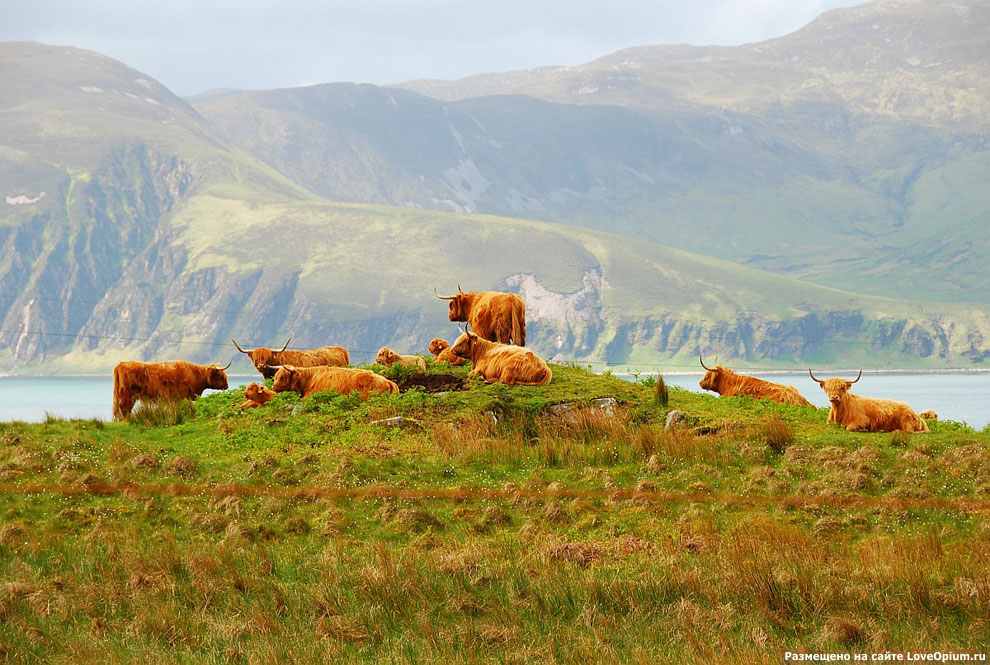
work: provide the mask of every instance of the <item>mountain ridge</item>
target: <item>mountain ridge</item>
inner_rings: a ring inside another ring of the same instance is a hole
[[[214,95],[193,107],[146,76],[110,59],[65,47],[0,44],[0,84],[9,92],[0,108],[0,331],[0,365],[21,370],[107,369],[120,359],[160,359],[177,355],[210,363],[231,353],[228,336],[246,345],[345,343],[357,360],[369,360],[381,344],[416,352],[432,337],[457,334],[431,288],[498,288],[522,293],[528,304],[534,349],[547,356],[620,368],[694,368],[699,352],[731,358],[738,367],[793,367],[806,362],[894,367],[982,366],[990,352],[988,305],[971,295],[982,289],[986,202],[977,186],[990,163],[986,136],[838,113],[811,136],[797,131],[819,116],[760,115],[683,103],[662,114],[621,106],[575,105],[513,94],[444,103],[412,91],[353,84]],[[869,280],[889,283],[868,296],[855,292]],[[901,301],[903,287],[911,287],[921,300]],[[845,292],[788,275],[846,286]],[[512,217],[485,214],[494,206]]]

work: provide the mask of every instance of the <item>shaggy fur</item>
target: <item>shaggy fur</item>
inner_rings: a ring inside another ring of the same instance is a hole
[[[115,420],[126,418],[137,401],[156,401],[162,399],[192,399],[200,395],[207,389],[226,390],[228,383],[225,371],[229,365],[222,367],[217,364],[206,366],[180,360],[175,361],[151,363],[132,361],[119,362],[114,369],[113,392],[113,416]]]
[[[351,365],[348,350],[341,346],[328,346],[310,350],[286,350],[287,345],[281,350],[275,350],[265,347],[259,347],[250,351],[242,350],[235,340],[231,339],[237,349],[249,357],[256,368],[266,380],[275,374],[277,366],[288,365],[299,367],[331,366],[340,367]]]
[[[708,370],[699,383],[702,389],[716,392],[723,396],[737,396],[742,395],[760,399],[767,399],[783,403],[809,407],[811,403],[800,394],[795,387],[738,374],[717,364],[716,367]]]
[[[812,374],[812,378],[819,383],[829,399],[831,406],[827,422],[843,426],[850,431],[889,432],[903,432],[912,433],[929,431],[926,423],[907,404],[887,399],[876,399],[861,397],[848,392],[854,382],[838,378],[818,380]]]
[[[316,392],[331,391],[347,394],[357,390],[362,400],[366,400],[372,392],[391,393],[399,393],[399,388],[395,383],[369,370],[333,367],[321,367],[299,368],[287,365],[277,369],[272,387],[275,392],[293,391],[305,398]]]
[[[922,419],[938,420],[938,414],[933,410],[929,409],[918,414]]]
[[[257,383],[251,383],[246,388],[244,392],[245,401],[241,403],[240,408],[254,408],[262,406],[272,399],[276,395],[273,391]]]
[[[455,322],[467,322],[471,329],[483,339],[523,347],[526,342],[525,317],[525,304],[517,294],[492,291],[476,292],[467,292],[459,291],[457,295],[449,297],[436,296],[449,301],[449,320]]]
[[[487,383],[499,382],[511,385],[545,385],[551,381],[552,372],[545,362],[530,350],[518,346],[489,341],[472,332],[463,332],[451,349],[452,353],[463,358],[470,359],[473,367],[467,378],[482,376]]]
[[[428,349],[434,356],[435,362],[445,362],[453,366],[463,365],[464,359],[453,354],[450,350],[450,344],[444,340],[439,338],[434,338],[430,343]]]
[[[396,364],[418,370],[425,371],[426,367],[425,361],[422,357],[415,355],[401,355],[387,347],[382,347],[378,352],[376,358],[376,363],[388,367]]]

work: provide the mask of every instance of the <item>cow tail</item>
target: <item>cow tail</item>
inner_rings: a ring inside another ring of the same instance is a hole
[[[114,370],[113,381],[113,408],[112,415],[114,420],[119,420],[123,418],[123,415],[121,405],[122,398],[121,393],[122,388],[121,383],[121,368],[117,365]]]
[[[526,341],[525,318],[524,311],[520,311],[517,309],[513,311],[512,320],[513,329],[512,334],[513,344],[524,348]]]

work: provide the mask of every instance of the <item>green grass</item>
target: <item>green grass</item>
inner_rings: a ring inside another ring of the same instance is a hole
[[[722,399],[669,388],[669,407],[658,406],[652,387],[555,364],[552,384],[536,389],[469,382],[467,390],[433,394],[417,390],[367,400],[326,393],[305,401],[284,393],[262,408],[238,412],[241,395],[233,390],[200,399],[178,419],[167,409],[158,428],[139,418],[117,423],[56,420],[0,424],[0,657],[7,662],[540,662],[779,662],[779,651],[988,650],[990,436],[952,422],[934,423],[931,433],[904,438],[848,432],[825,425],[826,411],[732,398]],[[662,431],[667,408],[685,412],[688,426],[673,435]],[[397,414],[416,421],[420,426],[394,430],[370,423]],[[592,398],[613,396],[621,405],[612,417],[591,405]],[[553,417],[546,407],[563,402],[574,407]],[[427,370],[465,377],[465,368]]]

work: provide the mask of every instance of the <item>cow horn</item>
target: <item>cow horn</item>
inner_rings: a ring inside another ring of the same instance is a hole
[[[290,337],[286,342],[284,346],[277,352],[275,353],[281,353],[285,351],[288,345],[292,338]]]
[[[233,338],[230,338],[232,343],[234,344],[238,351],[245,354],[249,354],[249,352],[248,351],[244,351]]]
[[[441,296],[438,292],[436,287],[435,285],[434,290],[435,296],[439,299],[447,300],[451,300],[457,297],[456,296]]]
[[[850,383],[854,383],[858,381],[861,377],[863,372],[863,370],[861,369],[856,379],[850,382]]]
[[[822,380],[817,379],[813,374],[811,368],[809,368],[809,374],[813,380],[814,380],[820,384],[820,385],[824,384],[824,381]]]
[[[228,365],[218,369],[220,369],[220,371],[225,371],[231,366],[232,362],[231,360],[229,363],[228,361]]]
[[[713,371],[708,367],[704,364],[703,359],[703,355],[699,354],[699,360],[701,364],[702,367],[707,371]]]
[[[464,293],[462,288],[461,287],[459,283],[458,284],[458,293]]]

